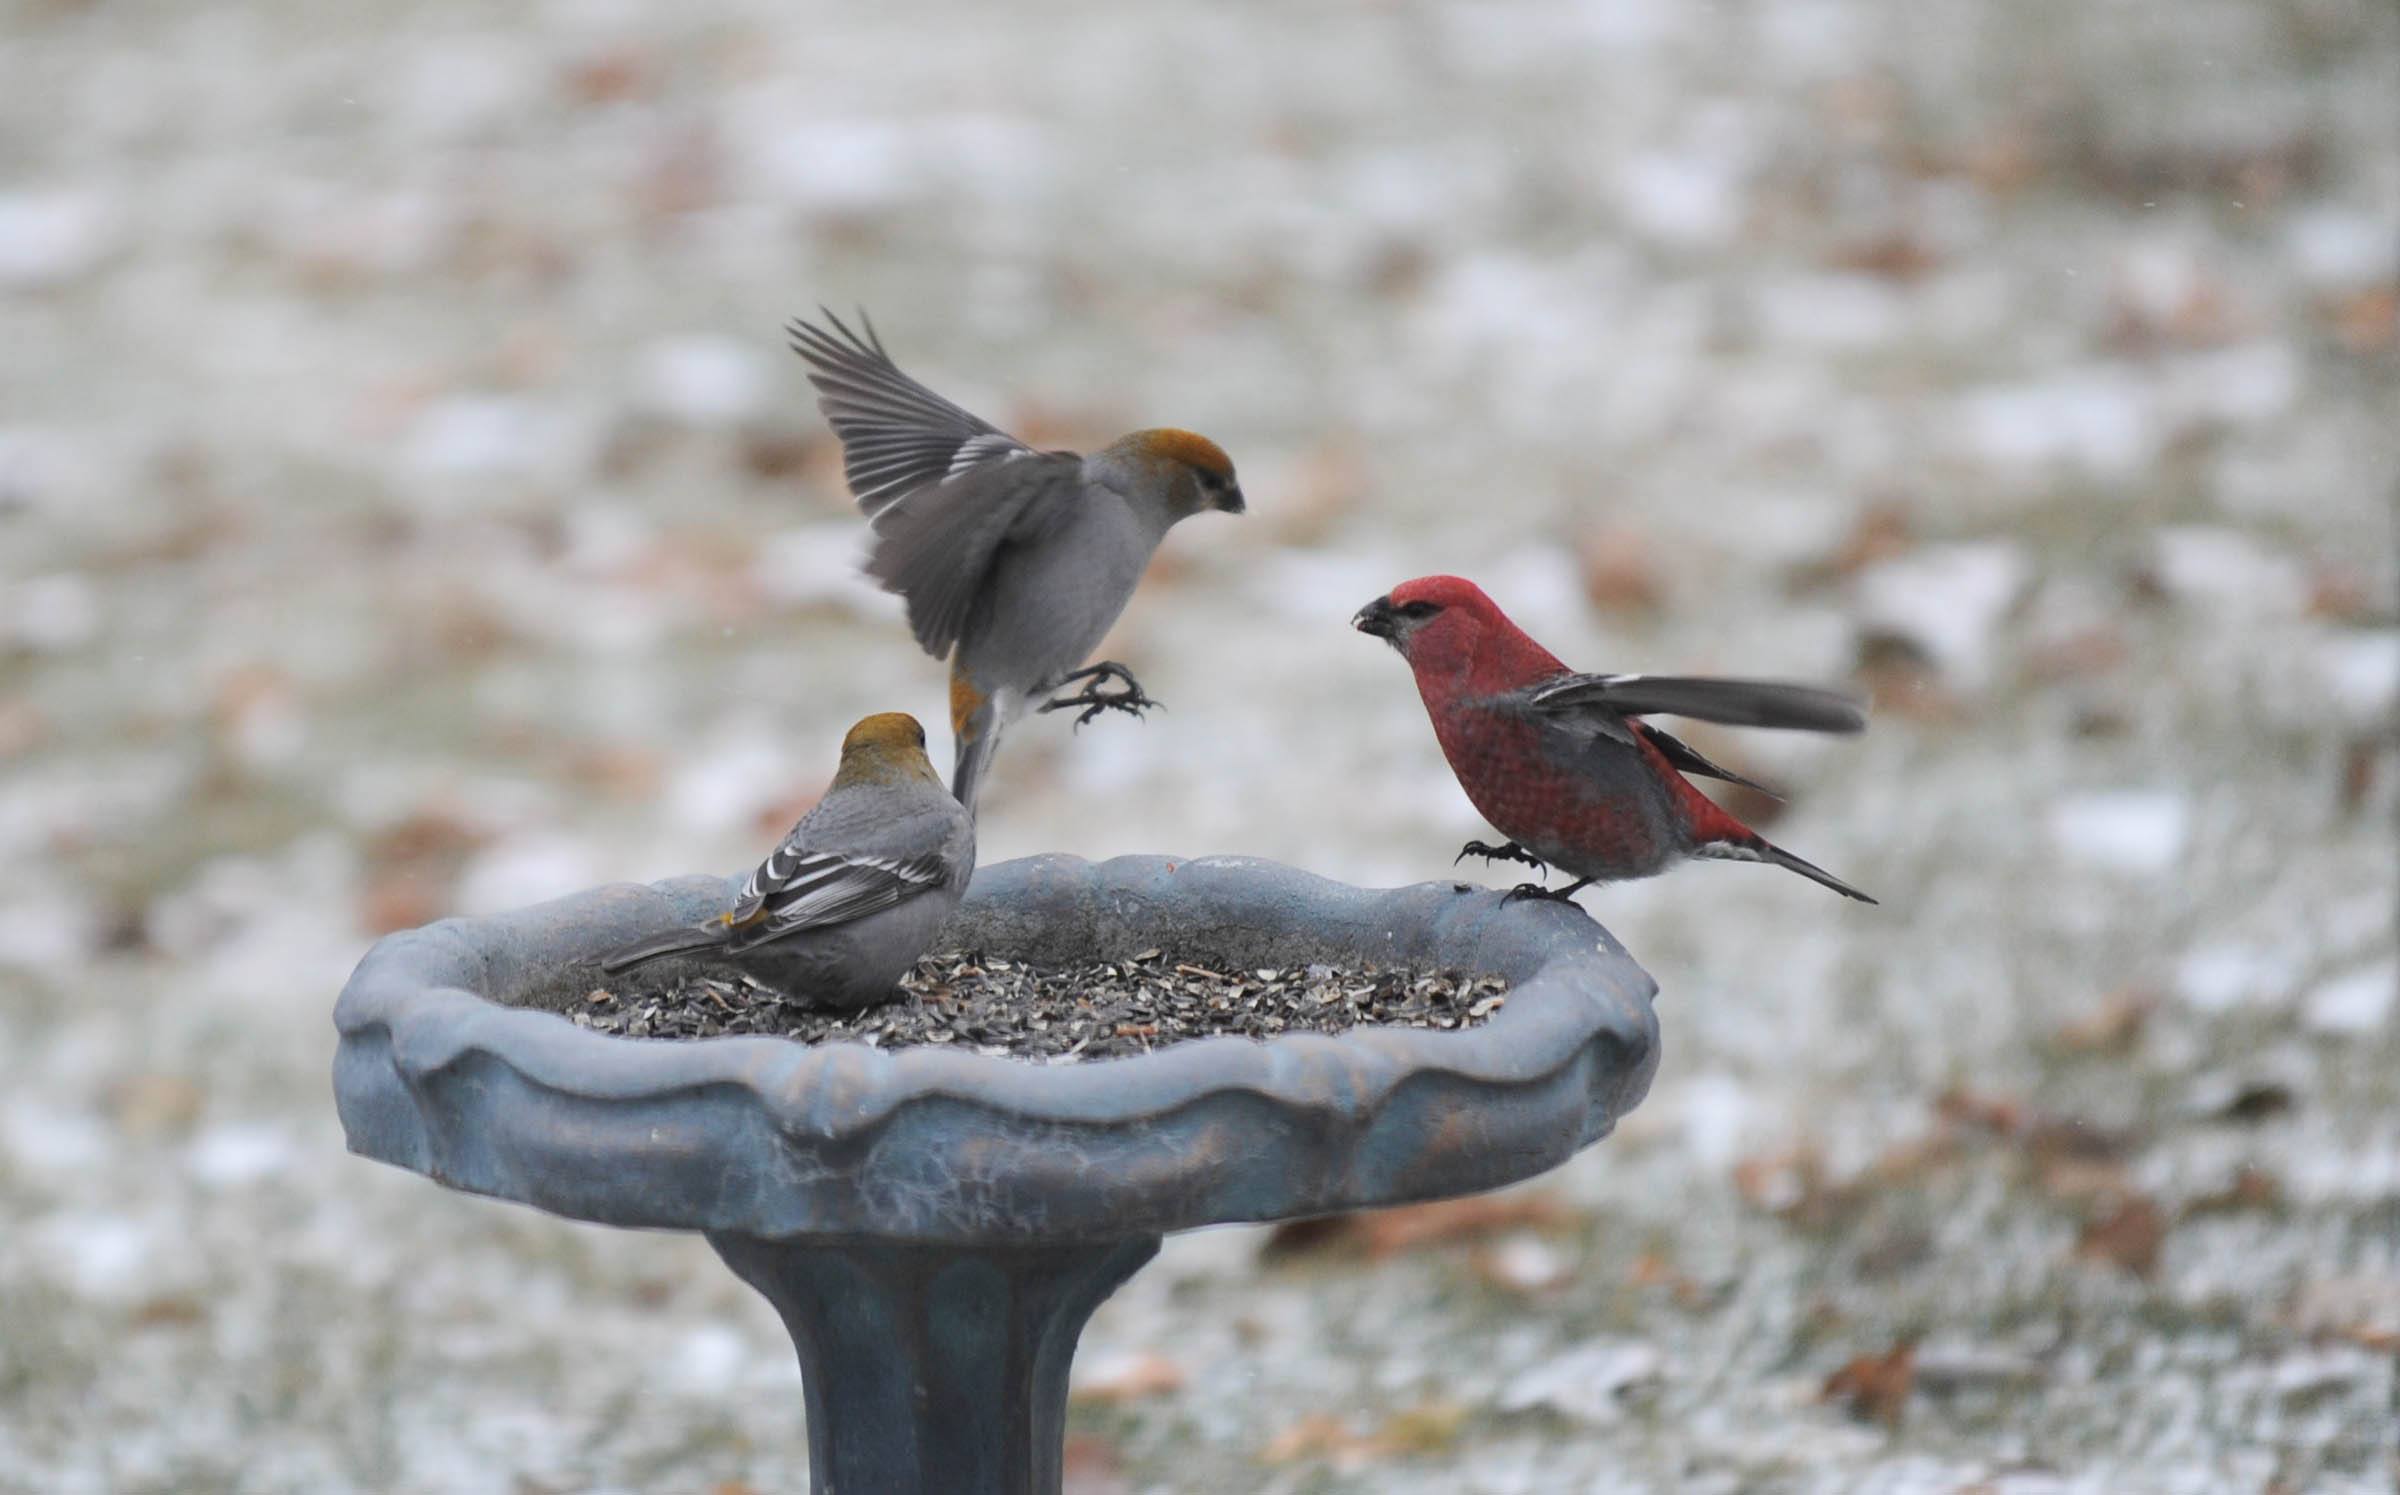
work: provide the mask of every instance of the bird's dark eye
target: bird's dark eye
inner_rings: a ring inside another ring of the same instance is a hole
[[[1213,493],[1222,491],[1225,486],[1225,478],[1212,470],[1204,468],[1194,468],[1201,488]]]
[[[1419,600],[1400,605],[1396,610],[1401,616],[1415,620],[1421,620],[1432,617],[1442,610],[1441,605],[1428,601]]]

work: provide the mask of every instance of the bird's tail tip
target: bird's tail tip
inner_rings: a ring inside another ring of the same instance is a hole
[[[1754,834],[1741,841],[1728,841],[1703,850],[1700,855],[1733,860],[1753,860],[1773,865],[1798,874],[1850,899],[1872,906],[1880,906],[1879,900],[1812,863]]]
[[[979,736],[962,736],[958,743],[951,786],[954,797],[972,816],[976,811],[980,785],[988,769],[996,744],[993,733]]]
[[[622,948],[603,957],[599,966],[604,975],[616,975],[666,956],[707,947],[716,942],[709,933],[686,928],[660,935]]]
[[[1000,702],[975,690],[963,673],[953,669],[951,708],[955,740],[954,770],[951,785],[953,795],[972,817],[976,812],[980,785],[995,755],[1005,716]]]
[[[1764,858],[1772,864],[1796,873],[1848,898],[1872,906],[1879,906],[1879,900],[1808,861],[1769,843],[1764,843]]]

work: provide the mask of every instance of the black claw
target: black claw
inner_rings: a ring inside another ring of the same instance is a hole
[[[1503,905],[1521,898],[1573,904],[1574,896],[1595,880],[1587,877],[1563,886],[1554,888],[1532,883],[1519,884],[1503,896]]]
[[[1074,724],[1077,730],[1107,711],[1123,711],[1140,719],[1142,711],[1164,708],[1162,703],[1148,696],[1125,666],[1112,661],[1105,661],[1059,678],[1058,684],[1063,685],[1077,681],[1087,682],[1083,690],[1073,695],[1056,697],[1042,703],[1037,709],[1042,713],[1081,708]],[[1103,689],[1103,682],[1116,681],[1123,688],[1112,691]]]
[[[1455,865],[1469,855],[1479,856],[1489,863],[1495,861],[1514,861],[1539,869],[1545,869],[1547,864],[1524,849],[1520,844],[1513,841],[1494,847],[1480,840],[1472,840],[1465,845],[1454,861]]]

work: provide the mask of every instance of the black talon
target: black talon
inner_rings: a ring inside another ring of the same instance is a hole
[[[1455,865],[1469,855],[1479,856],[1488,863],[1496,861],[1515,861],[1540,869],[1546,868],[1546,863],[1525,850],[1523,846],[1513,840],[1495,848],[1479,839],[1468,842],[1454,860]]]
[[[1568,903],[1572,904],[1574,895],[1590,884],[1594,879],[1584,878],[1559,888],[1551,888],[1532,883],[1518,884],[1503,896],[1503,905],[1521,898]]]
[[[1140,719],[1143,711],[1154,708],[1163,709],[1163,704],[1148,696],[1126,667],[1113,661],[1105,661],[1060,677],[1054,684],[1061,686],[1077,681],[1086,681],[1085,689],[1073,695],[1056,697],[1046,701],[1037,708],[1039,712],[1082,708],[1074,723],[1076,730],[1108,711],[1123,711]],[[1118,681],[1123,688],[1115,691],[1102,690],[1103,682]]]

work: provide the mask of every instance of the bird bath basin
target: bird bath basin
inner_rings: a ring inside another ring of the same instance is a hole
[[[1316,1215],[1477,1192],[1540,1174],[1601,1137],[1645,1095],[1658,1055],[1651,982],[1608,934],[1573,907],[1437,883],[1364,891],[1259,859],[1128,857],[1097,864],[1051,855],[983,868],[938,944],[1039,964],[1122,958],[1149,947],[1242,967],[1315,960],[1466,969],[1508,979],[1508,1002],[1481,1027],[1445,1032],[1398,1027],[1183,1042],[1140,1057],[1054,1066],[930,1047],[894,1051],[751,1036],[668,1042],[611,1037],[580,1029],[555,1011],[599,984],[599,954],[725,906],[728,884],[712,877],[607,887],[491,918],[454,919],[384,938],[363,960],[338,1000],[335,1092],[351,1150],[457,1187],[605,1225],[696,1230],[781,1313],[800,1353],[815,1490],[846,1495],[1031,1495],[1059,1490],[1068,1367],[1084,1320],[1175,1229]]]

